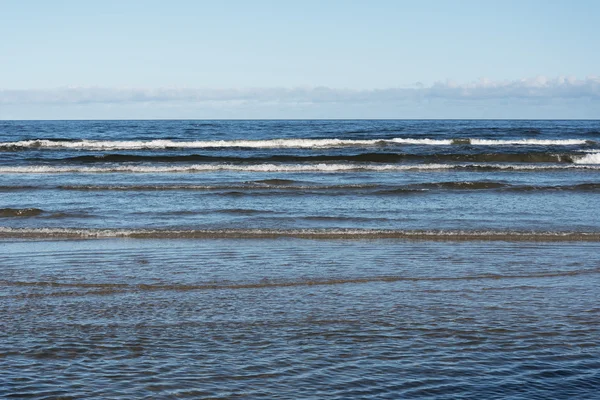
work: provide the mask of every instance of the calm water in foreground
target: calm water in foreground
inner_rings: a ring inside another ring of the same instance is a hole
[[[600,398],[600,121],[98,121],[42,122],[0,121],[0,398],[310,398],[315,399]]]

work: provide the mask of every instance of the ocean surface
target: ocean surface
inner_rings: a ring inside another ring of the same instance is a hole
[[[398,399],[423,398],[600,399],[600,121],[417,120],[191,121],[0,121],[0,397],[25,398]]]

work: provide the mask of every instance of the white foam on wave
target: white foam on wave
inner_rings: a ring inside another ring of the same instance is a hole
[[[356,171],[390,171],[413,170],[448,169],[454,166],[447,164],[431,164],[397,165],[388,164],[380,165],[332,164],[320,163],[322,164],[257,164],[247,165],[225,164],[199,164],[183,166],[117,166],[95,167],[73,166],[49,166],[45,165],[31,166],[0,166],[0,173],[11,173],[18,174],[37,173],[41,174],[46,173],[187,173],[221,171],[268,172],[333,172]]]
[[[600,152],[595,152],[597,153],[591,153],[584,156],[575,158],[573,162],[577,164],[600,164]]]
[[[404,138],[392,138],[394,139],[385,140],[393,143],[404,144],[427,145],[449,145],[453,144],[453,140],[435,139],[424,138],[420,139]]]
[[[108,141],[88,140],[74,141],[30,140],[14,142],[0,142],[0,148],[20,147],[27,148],[74,149],[107,150],[134,150],[180,148],[228,148],[232,147],[255,148],[324,148],[354,146],[372,146],[397,143],[408,144],[451,145],[452,140],[414,139],[391,139],[355,140],[331,138],[333,139],[280,139],[258,140],[227,140],[205,141],[181,141],[163,140],[141,141]]]
[[[194,173],[228,171],[253,172],[287,172],[291,173],[298,172],[317,172],[330,173],[367,171],[380,172],[460,169],[515,170],[556,170],[581,169],[600,170],[600,166],[592,165],[560,164],[535,165],[521,164],[401,164],[333,164],[322,163],[318,164],[255,164],[249,165],[227,164],[200,164],[181,166],[167,166],[121,165],[96,167],[76,166],[51,166],[47,165],[27,166],[0,166],[0,173],[9,174],[52,174],[75,173],[89,174],[100,173]],[[597,161],[599,155],[588,155],[577,161],[577,164],[591,164],[591,162],[582,162],[589,157],[594,156]]]
[[[548,140],[538,139],[519,139],[515,140],[477,139],[470,139],[471,145],[481,145],[485,146],[504,145],[541,145],[545,146],[556,145],[560,146],[569,145],[583,145],[587,143],[587,140],[579,139]]]
[[[233,147],[252,148],[323,148],[373,146],[392,144],[423,145],[442,145],[465,144],[490,146],[501,145],[578,145],[587,144],[586,140],[575,139],[555,140],[543,140],[533,139],[511,140],[464,139],[401,138],[360,140],[331,138],[332,139],[279,139],[257,140],[231,140],[189,141],[155,140],[147,141],[111,141],[91,140],[71,141],[49,140],[28,140],[12,142],[0,142],[0,148],[33,148],[56,149],[107,150],[140,150],[182,148],[229,148]]]

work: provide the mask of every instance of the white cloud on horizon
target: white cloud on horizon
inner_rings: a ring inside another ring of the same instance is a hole
[[[540,75],[539,77],[512,81],[494,81],[483,79],[469,83],[456,83],[452,81],[437,82],[428,87],[417,83],[413,87],[361,90],[340,89],[327,87],[297,88],[212,89],[208,88],[114,88],[92,87],[68,87],[49,89],[0,90],[0,105],[39,104],[61,105],[161,103],[174,105],[181,104],[199,104],[218,107],[236,107],[252,104],[269,106],[286,105],[336,104],[393,103],[416,103],[433,100],[469,102],[509,99],[543,101],[586,99],[594,102],[600,100],[600,77],[592,76],[582,79],[567,77],[549,78]]]

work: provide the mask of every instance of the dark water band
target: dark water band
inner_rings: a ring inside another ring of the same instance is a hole
[[[448,281],[514,280],[523,279],[549,278],[596,274],[600,273],[600,267],[586,269],[566,271],[551,271],[528,274],[487,274],[462,276],[416,277],[394,275],[378,276],[371,276],[344,278],[305,279],[285,281],[265,279],[257,282],[242,282],[238,283],[224,282],[216,282],[189,284],[172,284],[140,283],[136,284],[118,283],[78,283],[47,281],[20,281],[0,280],[0,286],[10,286],[53,289],[60,290],[43,293],[26,293],[26,297],[80,296],[89,295],[108,295],[125,292],[156,291],[187,291],[220,290],[260,289],[308,286],[328,286],[350,284],[409,282],[427,281],[429,282]]]
[[[453,153],[447,154],[431,154],[427,155],[396,153],[366,153],[350,155],[312,155],[308,156],[294,155],[276,155],[261,157],[244,157],[216,156],[196,154],[186,155],[150,155],[116,154],[89,155],[60,158],[30,158],[29,161],[37,161],[67,163],[84,163],[129,162],[171,163],[182,162],[238,163],[289,162],[323,162],[338,161],[384,163],[394,163],[407,161],[422,162],[502,162],[525,163],[571,163],[577,159],[586,156],[581,154],[538,152],[528,152],[524,153],[490,153],[468,154]]]
[[[494,190],[516,192],[565,191],[574,192],[595,192],[600,191],[600,183],[592,182],[587,182],[569,185],[521,185],[498,181],[447,181],[400,185],[368,184],[337,184],[333,185],[304,183],[290,180],[264,180],[266,181],[226,184],[213,184],[207,185],[185,184],[108,185],[78,185],[40,186],[8,185],[0,186],[0,192],[13,192],[43,190],[90,191],[133,191],[202,191],[213,192],[234,190],[239,192],[258,193],[272,193],[277,196],[283,192],[308,192],[314,194],[331,192],[337,196],[346,192],[350,194],[359,194],[388,195],[407,193],[425,193],[429,191],[440,191],[444,190],[459,191],[482,190]]]

